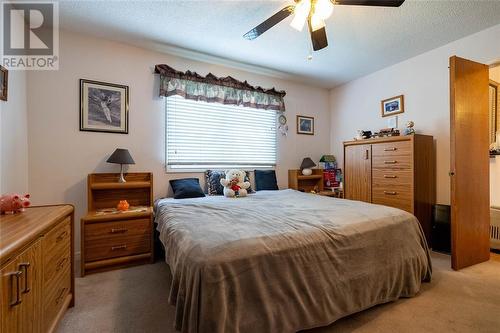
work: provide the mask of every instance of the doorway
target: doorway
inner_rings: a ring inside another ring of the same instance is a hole
[[[490,181],[490,204],[491,208],[490,213],[490,236],[491,260],[500,261],[500,172],[500,112],[498,111],[500,98],[500,62],[489,67],[489,139],[490,144],[489,151],[490,161],[489,159]]]

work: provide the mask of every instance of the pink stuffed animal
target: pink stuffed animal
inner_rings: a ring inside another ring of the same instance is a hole
[[[26,193],[23,197],[17,194],[11,194],[7,195],[0,196],[0,214],[10,213],[13,214],[24,211],[24,209],[30,206],[30,199],[29,201],[30,195]]]

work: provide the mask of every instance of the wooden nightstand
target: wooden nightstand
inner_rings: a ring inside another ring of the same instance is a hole
[[[289,188],[304,192],[311,192],[312,190],[319,191],[323,191],[324,187],[323,180],[323,169],[312,169],[313,173],[312,175],[306,176],[302,175],[301,170],[288,170],[288,186]]]
[[[81,221],[81,275],[134,265],[153,262],[154,258],[153,233],[153,173],[130,173],[125,175],[127,183],[118,183],[119,174],[89,174],[88,179],[88,213]],[[130,205],[129,211],[123,212],[116,211],[116,206],[120,200],[127,200]]]

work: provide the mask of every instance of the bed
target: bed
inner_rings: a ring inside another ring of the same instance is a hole
[[[172,283],[168,301],[176,307],[175,328],[182,332],[238,333],[251,332],[292,332],[330,324],[340,318],[382,303],[393,301],[401,297],[411,297],[418,294],[422,281],[430,281],[432,271],[428,248],[419,223],[413,215],[398,209],[355,201],[313,195],[292,190],[261,191],[244,198],[231,199],[220,196],[179,200],[173,199],[160,199],[155,205],[157,229],[166,252],[166,261],[172,271]]]

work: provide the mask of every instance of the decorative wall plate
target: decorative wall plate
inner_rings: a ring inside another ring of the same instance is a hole
[[[278,118],[278,122],[279,124],[278,129],[282,136],[287,136],[288,129],[287,120],[286,116],[284,114],[280,114]]]
[[[281,115],[278,117],[278,121],[280,124],[281,125],[285,125],[287,123],[287,119],[285,115],[281,114],[283,115]]]

